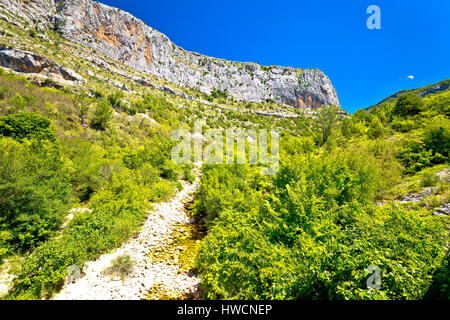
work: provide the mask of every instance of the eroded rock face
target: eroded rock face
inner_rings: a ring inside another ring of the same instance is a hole
[[[210,93],[214,89],[225,91],[238,100],[253,102],[260,102],[268,99],[300,108],[315,108],[330,104],[339,105],[337,94],[329,79],[322,71],[315,69],[299,69],[277,66],[264,67],[258,64],[234,62],[209,57],[192,52],[188,52],[172,43],[167,36],[146,25],[140,20],[128,13],[90,0],[32,0],[28,1],[10,0],[0,0],[4,7],[15,7],[11,12],[25,12],[22,17],[39,22],[39,28],[46,24],[48,28],[55,28],[66,38],[94,49],[106,56],[141,71],[155,75],[178,86],[195,88],[205,93]]]
[[[72,69],[63,67],[43,56],[35,53],[23,51],[15,49],[0,49],[0,66],[19,72],[26,73],[32,73],[46,76],[55,79],[76,82],[78,81],[83,82],[86,81]]]

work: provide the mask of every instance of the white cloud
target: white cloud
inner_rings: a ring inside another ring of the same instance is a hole
[[[414,78],[414,76],[413,75],[409,75],[408,78],[409,79],[413,80]]]

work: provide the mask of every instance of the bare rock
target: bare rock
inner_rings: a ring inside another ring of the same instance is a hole
[[[1,66],[17,72],[43,75],[56,80],[62,80],[74,82],[86,82],[83,78],[70,68],[64,67],[39,54],[15,49],[0,49],[0,64]]]
[[[15,0],[0,0],[0,13],[13,19],[4,8],[11,8],[13,14],[26,20],[33,26],[34,21],[41,21],[34,27],[38,29],[49,28],[57,30],[67,39],[92,49],[106,57],[145,73],[151,74],[182,87],[195,88],[204,93],[210,94],[214,89],[226,92],[232,97],[238,100],[253,102],[260,102],[269,100],[303,109],[315,109],[325,105],[339,105],[337,94],[329,78],[321,70],[274,66],[262,66],[256,63],[233,62],[221,59],[213,58],[196,53],[187,51],[171,42],[168,37],[126,12],[91,0],[68,0],[64,1],[46,0],[19,1]],[[17,24],[24,23],[21,19],[17,18]],[[152,86],[149,82],[144,81],[144,85]]]

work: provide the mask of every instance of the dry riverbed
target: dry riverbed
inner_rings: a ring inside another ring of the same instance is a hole
[[[192,184],[183,182],[183,189],[171,200],[164,203],[156,204],[138,235],[124,244],[113,252],[102,256],[95,261],[88,262],[85,267],[81,278],[65,285],[62,290],[54,299],[59,300],[124,300],[197,298],[201,297],[200,282],[193,268],[193,262],[199,247],[202,234],[199,227],[187,212],[187,206],[192,200],[193,195],[198,186],[198,179]],[[133,262],[132,267],[128,274],[123,277],[112,276],[105,271],[118,256],[129,256]]]

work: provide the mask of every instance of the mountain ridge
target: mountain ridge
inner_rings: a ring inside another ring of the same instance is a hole
[[[400,95],[404,93],[413,92],[418,94],[423,97],[424,97],[430,94],[433,94],[448,90],[450,89],[450,79],[446,79],[436,83],[427,85],[427,86],[411,89],[407,89],[401,90],[385,98],[376,104],[366,108],[366,110],[368,110],[372,108],[380,105],[386,102],[391,101],[395,99]]]
[[[339,105],[337,94],[329,78],[321,70],[276,66],[264,66],[250,62],[236,62],[205,56],[199,53],[186,50],[172,43],[167,36],[147,25],[143,21],[120,9],[111,7],[91,0],[32,0],[28,1],[10,0],[0,0],[0,17],[25,27],[31,26],[38,30],[53,29],[69,40],[93,49],[111,59],[148,74],[154,75],[166,81],[182,87],[196,89],[203,93],[209,94],[215,90],[220,90],[237,100],[252,102],[274,101],[302,109],[315,109],[325,105]]]

